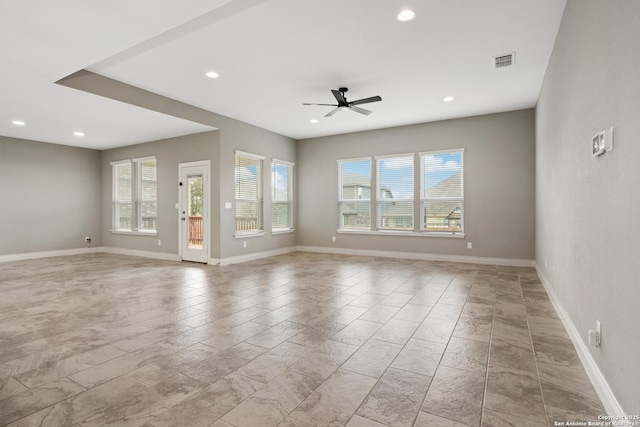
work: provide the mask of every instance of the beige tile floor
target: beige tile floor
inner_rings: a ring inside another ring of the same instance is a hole
[[[100,254],[0,263],[0,425],[39,426],[292,426],[552,426],[554,421],[593,420],[604,411],[534,269],[303,253],[295,253],[232,266],[218,267]]]

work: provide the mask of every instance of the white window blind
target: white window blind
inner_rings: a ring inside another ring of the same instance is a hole
[[[155,157],[147,157],[140,159],[134,159],[112,162],[113,187],[112,218],[113,230],[125,232],[155,232],[157,228],[157,166]]]
[[[377,200],[378,228],[389,230],[413,230],[414,226],[414,154],[397,156],[377,158]]]
[[[263,231],[262,165],[263,161],[262,157],[236,151],[235,167],[236,232],[249,234]]]
[[[157,230],[157,177],[156,158],[142,159],[136,162],[138,175],[137,208],[138,220],[137,225],[139,230]]]
[[[292,228],[292,175],[293,163],[287,162],[272,159],[271,176],[272,210],[272,230],[284,230]]]
[[[421,227],[422,231],[438,233],[463,233],[464,229],[463,215],[464,211],[463,164],[463,149],[447,151],[420,153],[421,175],[421,205],[420,209],[421,215]]]
[[[372,186],[371,171],[371,159],[339,160],[339,213],[340,223],[339,225],[341,229],[351,229],[370,230],[371,226],[371,190]]]
[[[116,163],[112,165],[113,177],[113,229],[118,230],[132,230],[133,225],[132,206],[132,166],[130,160],[125,163]]]

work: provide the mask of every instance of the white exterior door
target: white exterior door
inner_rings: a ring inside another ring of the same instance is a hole
[[[180,188],[179,202],[180,252],[183,261],[208,263],[209,259],[210,237],[209,229],[210,225],[209,206],[210,185],[209,181],[210,171],[210,161],[205,161],[179,164]]]

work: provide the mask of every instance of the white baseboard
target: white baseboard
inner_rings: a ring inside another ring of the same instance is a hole
[[[521,267],[535,267],[535,260],[513,259],[482,257],[421,253],[372,250],[324,247],[312,246],[298,246],[298,251],[350,255],[409,259],[465,263],[506,266]]]
[[[293,252],[297,251],[299,247],[293,246],[294,247],[281,248],[272,250],[253,253],[249,254],[230,257],[223,258],[219,259],[219,265],[224,266],[232,264],[245,262],[253,260],[275,256]]]
[[[181,261],[180,256],[177,254],[164,253],[131,249],[120,248],[114,247],[103,247],[102,251],[106,253],[134,256],[163,260],[170,261]]]
[[[466,263],[522,267],[536,267],[535,261],[530,260],[464,256],[454,255],[430,254],[407,252],[370,250],[308,246],[291,246],[293,247],[282,248],[266,251],[224,258],[209,258],[208,265],[229,265],[298,251],[350,255],[396,258]],[[180,261],[180,255],[165,253],[113,247],[95,247],[93,248],[83,248],[18,254],[0,255],[0,262],[24,260],[60,256],[102,252],[115,254],[135,256],[171,261]]]
[[[94,247],[92,248],[77,248],[71,249],[36,252],[22,253],[18,254],[0,255],[0,262],[4,262],[24,260],[44,258],[63,256],[84,254],[102,252],[102,247]]]
[[[615,396],[608,383],[590,352],[588,345],[584,342],[578,330],[550,284],[544,275],[541,268],[536,264],[535,268],[548,295],[570,338],[583,365],[589,378],[602,402],[605,409],[609,415],[616,415],[621,416],[626,414]]]

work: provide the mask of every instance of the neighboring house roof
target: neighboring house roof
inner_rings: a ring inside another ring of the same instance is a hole
[[[357,174],[353,173],[343,172],[342,175],[342,184],[343,188],[356,187],[371,188],[371,178],[361,174]],[[389,195],[387,198],[393,198],[393,193],[388,187],[381,187],[381,191]]]
[[[403,217],[412,216],[413,212],[413,208],[408,209],[407,204],[399,202],[394,202],[385,200],[386,203],[381,206],[381,210],[380,215],[383,217]]]
[[[454,201],[432,201],[426,204],[426,213],[427,217],[445,218],[456,219],[460,219],[460,212],[455,212],[460,206],[460,202]],[[398,203],[382,208],[380,215],[384,217],[395,217],[408,216],[412,215],[413,211],[408,211],[406,205]]]
[[[350,205],[354,202],[347,202],[342,205],[342,213],[343,215],[348,214],[355,214],[362,213],[362,210],[355,209]],[[364,202],[359,202],[359,204],[365,203],[369,203],[371,201],[367,200],[362,201]]]
[[[443,218],[460,219],[460,212],[455,212],[460,206],[460,202],[456,201],[439,201],[435,202],[431,202],[426,204],[426,213],[427,217]]]
[[[454,197],[458,195],[462,196],[461,192],[462,186],[462,173],[459,172],[450,176],[426,190],[426,197]],[[460,201],[432,201],[426,204],[426,212],[427,217],[458,219],[460,218],[460,212],[455,210],[460,208]],[[407,206],[400,202],[386,204],[382,207],[381,216],[388,217],[410,216],[412,212],[407,210]],[[358,186],[366,188],[370,188],[370,178],[363,175],[350,173],[343,173],[342,180],[343,187]],[[343,206],[343,214],[354,214],[361,211],[353,210],[348,203]],[[391,202],[394,200],[384,199],[378,199]]]
[[[454,197],[458,196],[462,197],[462,172],[457,172],[459,173],[454,174],[434,185],[426,189],[426,197]]]
[[[426,189],[426,197],[454,197],[458,196],[462,197],[462,173],[459,172],[450,176],[438,183]],[[426,216],[429,217],[441,218],[460,219],[460,212],[455,210],[461,207],[459,201],[432,201],[426,204]]]

